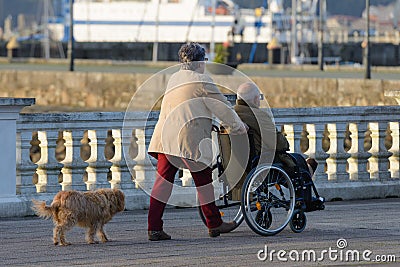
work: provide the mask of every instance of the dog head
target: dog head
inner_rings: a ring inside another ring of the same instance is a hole
[[[104,196],[109,204],[110,212],[110,213],[114,215],[115,213],[123,211],[125,208],[125,196],[123,192],[121,190],[117,189],[108,189],[102,188],[104,189],[100,189],[96,190],[96,192]]]
[[[124,211],[125,207],[125,197],[124,193],[120,190],[116,189],[113,189],[113,191],[115,195],[117,202],[117,212],[119,212]]]

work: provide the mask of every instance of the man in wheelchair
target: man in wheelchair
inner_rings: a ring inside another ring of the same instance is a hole
[[[271,115],[260,109],[260,93],[258,87],[253,83],[248,82],[240,85],[237,91],[237,102],[234,108],[236,112],[244,123],[248,125],[249,129],[248,133],[250,148],[250,161],[247,168],[248,171],[254,167],[257,160],[260,156],[263,147],[269,149],[275,148],[275,152],[273,164],[281,167],[291,178],[295,188],[296,198],[300,198],[304,199],[302,210],[309,211],[323,209],[323,199],[319,197],[313,182],[312,177],[316,169],[318,164],[315,159],[311,158],[305,160],[301,154],[295,153],[288,153],[289,149],[289,144],[285,136],[275,128]],[[232,191],[232,197],[235,196],[242,186],[244,179],[241,180]],[[312,197],[312,191],[314,191],[316,198]]]

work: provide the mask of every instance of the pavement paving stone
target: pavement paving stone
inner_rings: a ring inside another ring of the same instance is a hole
[[[0,266],[323,266],[327,265],[336,266],[348,265],[355,266],[365,265],[374,266],[377,262],[348,262],[337,260],[330,260],[326,254],[323,261],[290,261],[282,262],[277,259],[277,251],[284,250],[287,258],[289,253],[295,250],[301,253],[307,250],[315,250],[318,259],[322,250],[331,248],[339,251],[336,242],[341,238],[346,240],[348,246],[340,251],[345,254],[349,250],[363,251],[372,250],[371,259],[377,255],[395,255],[397,260],[384,266],[400,266],[400,199],[375,199],[373,200],[337,202],[327,203],[325,211],[307,213],[308,224],[305,230],[299,234],[292,233],[288,227],[277,235],[268,237],[259,236],[248,227],[245,222],[233,232],[216,238],[208,237],[207,229],[202,223],[195,208],[185,209],[168,208],[164,216],[164,230],[173,236],[171,241],[151,242],[147,240],[147,210],[128,211],[118,214],[105,227],[111,242],[103,244],[87,245],[84,239],[84,229],[77,227],[68,232],[67,239],[73,245],[65,247],[52,245],[52,222],[35,217],[13,218],[0,218]],[[273,261],[269,258],[263,262],[258,259],[257,254],[260,250],[264,250],[266,245],[269,252],[275,250]]]

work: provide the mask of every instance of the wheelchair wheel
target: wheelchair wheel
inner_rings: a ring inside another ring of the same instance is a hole
[[[223,206],[225,205],[218,205],[219,203],[218,199],[215,204],[219,207],[222,219],[224,222],[228,222],[235,221],[236,225],[235,229],[243,222],[244,218],[243,214],[241,210],[241,205],[238,203],[237,205],[226,207]],[[203,223],[207,226],[206,221],[206,219],[201,208],[201,206],[198,206],[198,211],[201,219]]]
[[[290,221],[289,225],[292,231],[296,233],[300,233],[305,229],[307,221],[306,215],[305,215],[304,211],[297,209],[296,209],[293,214],[292,218]]]
[[[258,234],[265,236],[275,235],[284,229],[291,219],[294,211],[295,203],[295,193],[293,185],[289,177],[284,170],[276,166],[261,166],[250,173],[246,179],[242,189],[242,201],[241,205],[244,218],[251,229]]]
[[[271,226],[272,222],[272,214],[269,208],[267,211],[265,211],[259,210],[256,215],[255,219],[256,223],[262,227],[262,228],[267,229]]]

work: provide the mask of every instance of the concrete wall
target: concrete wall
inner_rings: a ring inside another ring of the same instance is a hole
[[[150,61],[152,57],[153,43],[129,42],[120,42],[116,43],[106,42],[102,43],[80,42],[75,43],[75,58],[80,59],[95,59],[128,60],[141,60]],[[356,42],[336,43],[324,43],[324,57],[340,57],[342,62],[362,63],[363,59],[363,50],[361,47],[362,38]],[[374,66],[400,66],[400,45],[393,43],[379,43],[371,39],[371,64]],[[40,42],[25,41],[19,43],[20,47],[14,51],[13,56],[21,58],[37,58],[44,57],[43,50]],[[229,47],[228,62],[234,62],[245,63],[249,62],[250,55],[253,43],[236,43],[234,47]],[[182,43],[177,43],[160,43],[158,49],[158,60],[167,61],[178,61],[177,52]],[[267,43],[258,43],[256,47],[256,55],[252,63],[263,63],[269,61],[267,47]],[[50,43],[50,54],[52,58],[62,58],[60,48],[65,56],[67,53],[67,43]],[[305,44],[306,54],[310,57],[318,57],[318,52],[317,44]],[[289,44],[283,44],[282,55],[283,62],[289,63]],[[0,40],[0,57],[7,57],[6,42]],[[280,52],[277,48],[274,55],[274,63],[281,62]]]
[[[137,89],[152,74],[126,74],[81,72],[25,71],[10,71],[0,71],[0,97],[35,97],[37,106],[53,106],[52,110],[57,109],[76,108],[98,110],[124,110]],[[396,105],[395,99],[384,96],[384,90],[400,88],[400,80],[379,80],[345,79],[290,78],[250,77],[259,85],[271,107],[280,108],[293,107],[342,106],[394,105]],[[227,77],[221,77],[221,79],[234,79]]]

